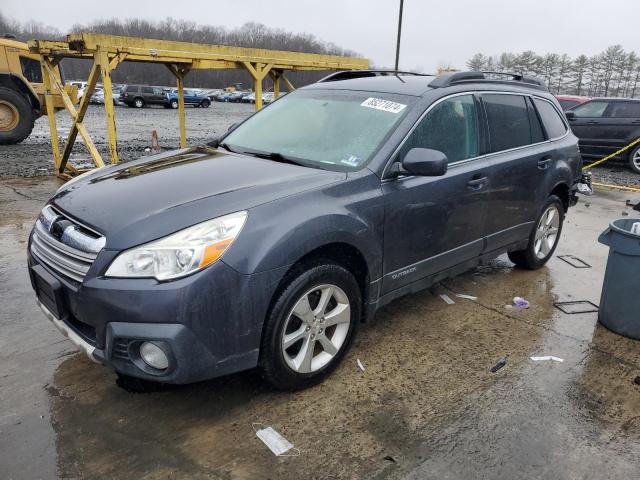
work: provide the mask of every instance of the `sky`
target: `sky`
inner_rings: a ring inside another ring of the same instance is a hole
[[[573,57],[582,53],[590,55],[600,52],[610,45],[621,44],[625,50],[640,52],[640,36],[638,28],[640,0],[438,0],[404,0],[404,7],[400,69],[431,73],[441,66],[464,68],[467,60],[476,52],[497,55],[504,51],[517,52],[532,50],[538,53],[566,53]],[[271,2],[256,0],[183,0],[179,2],[162,0],[117,0],[83,2],[67,0],[0,0],[2,14],[14,20],[42,22],[65,32],[75,23],[85,24],[98,19],[139,17],[151,20],[160,20],[169,16],[206,24],[237,27],[251,20],[295,32],[310,33],[323,40],[357,52],[373,61],[377,67],[394,65],[399,0],[278,0]]]

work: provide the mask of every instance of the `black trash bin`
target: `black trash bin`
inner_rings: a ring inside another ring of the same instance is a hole
[[[640,339],[640,227],[633,227],[636,223],[640,224],[640,219],[629,218],[612,221],[608,229],[599,236],[599,242],[610,247],[605,276],[603,284],[599,310],[599,320],[602,325],[619,334],[636,339]]]

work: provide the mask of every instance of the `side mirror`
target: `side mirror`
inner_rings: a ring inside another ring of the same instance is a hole
[[[564,113],[567,119],[571,121],[571,120],[575,120],[577,117],[575,113],[576,112],[570,111],[565,111]]]
[[[446,174],[448,167],[448,161],[446,155],[442,152],[437,150],[422,148],[414,148],[409,150],[402,160],[402,167],[408,174],[420,176],[442,176]]]

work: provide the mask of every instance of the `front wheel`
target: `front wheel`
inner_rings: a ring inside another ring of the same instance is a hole
[[[563,204],[559,197],[552,195],[547,200],[535,224],[536,226],[530,235],[528,243],[525,249],[508,253],[509,259],[519,267],[526,269],[533,270],[540,268],[551,258],[557,246],[561,234],[565,213]]]
[[[640,174],[640,145],[638,145],[630,152],[629,157],[629,164],[631,168],[635,173]]]
[[[321,381],[337,366],[348,349],[356,333],[361,313],[361,296],[359,286],[352,274],[344,268],[336,264],[320,262],[289,279],[286,288],[279,295],[265,323],[260,354],[260,366],[264,379],[276,388],[290,390],[308,387]]]
[[[172,100],[170,103],[170,107],[173,109],[177,109],[179,105],[177,100]]]
[[[0,144],[13,144],[20,143],[29,136],[33,128],[35,119],[34,111],[28,99],[19,92],[15,90],[3,87],[0,87]]]
[[[210,101],[204,100],[206,101],[204,101],[199,105],[204,108],[208,108],[210,105]]]

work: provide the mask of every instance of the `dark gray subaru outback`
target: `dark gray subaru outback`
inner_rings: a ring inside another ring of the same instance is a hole
[[[207,146],[180,150],[90,172],[62,186],[40,213],[29,242],[29,270],[38,301],[47,317],[94,361],[110,366],[123,376],[169,383],[187,383],[258,367],[269,382],[279,388],[300,388],[318,381],[335,368],[352,342],[360,323],[370,318],[380,306],[507,252],[514,264],[531,270],[543,266],[554,252],[568,207],[575,203],[582,162],[576,142],[555,99],[538,80],[517,75],[505,80],[488,79],[480,72],[460,72],[433,78],[413,74],[368,71],[337,73],[274,102]]]

